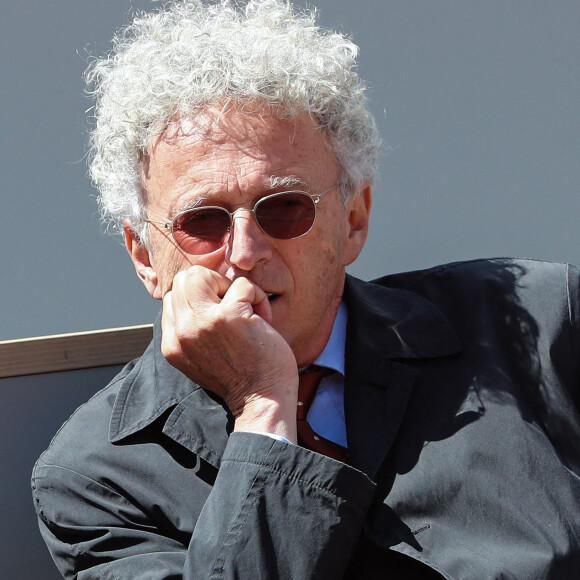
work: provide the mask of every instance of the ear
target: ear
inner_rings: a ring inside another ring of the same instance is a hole
[[[347,225],[345,241],[344,266],[346,266],[353,262],[359,255],[363,248],[367,238],[369,225],[369,219],[372,202],[372,189],[370,183],[365,183],[359,193],[355,194],[348,200],[346,208],[347,220]]]
[[[152,297],[161,300],[162,296],[157,275],[151,263],[149,251],[142,242],[135,232],[131,224],[128,220],[124,220],[123,225],[125,244],[135,268],[137,274]]]

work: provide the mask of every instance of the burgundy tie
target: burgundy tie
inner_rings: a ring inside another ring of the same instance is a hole
[[[323,377],[333,372],[323,367],[311,366],[299,375],[299,385],[297,415],[297,431],[299,444],[309,449],[325,455],[344,463],[348,463],[348,454],[346,448],[315,433],[307,421],[306,417],[309,409],[315,397],[318,386]]]

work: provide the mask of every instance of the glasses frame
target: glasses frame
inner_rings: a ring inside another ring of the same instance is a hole
[[[230,223],[227,229],[228,234],[231,234],[232,227],[234,223],[234,216],[238,213],[244,211],[252,213],[257,224],[262,232],[273,239],[289,240],[299,238],[309,233],[314,226],[316,219],[317,207],[323,196],[327,193],[341,186],[339,181],[325,190],[316,194],[312,194],[302,190],[286,190],[267,195],[258,199],[254,204],[252,208],[239,208],[231,212],[226,208],[222,206],[212,205],[208,206],[202,205],[190,208],[180,212],[176,216],[170,220],[164,221],[149,219],[144,219],[145,222],[161,225],[163,229],[169,232],[174,242],[181,250],[190,255],[208,255],[222,249],[228,242],[230,236],[228,235],[222,245],[218,248],[210,252],[199,254],[188,252],[180,245],[174,234],[175,224],[182,216],[198,210],[218,209],[228,214]],[[295,194],[300,194],[309,197],[313,202],[315,212],[313,221],[309,229],[300,235],[289,238],[276,238],[265,231],[260,224],[256,216],[256,209],[262,203],[267,200],[290,193]]]

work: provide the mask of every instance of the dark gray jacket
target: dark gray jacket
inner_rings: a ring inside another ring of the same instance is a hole
[[[41,531],[59,568],[67,578],[116,580],[173,578],[282,579],[388,578],[513,579],[517,580],[580,578],[580,481],[579,292],[577,271],[569,266],[531,261],[482,260],[387,277],[370,284],[348,277],[345,294],[348,311],[345,398],[346,425],[351,461],[350,467],[305,449],[247,433],[230,433],[233,422],[221,403],[170,366],[159,353],[160,325],[148,350],[71,417],[36,464],[33,475],[33,490]]]

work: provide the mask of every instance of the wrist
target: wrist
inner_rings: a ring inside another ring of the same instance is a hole
[[[288,397],[281,401],[255,396],[245,402],[241,411],[235,418],[234,425],[234,431],[241,432],[257,432],[274,435],[281,437],[293,443],[297,443],[296,422],[296,415],[297,395],[295,392],[293,397]]]

